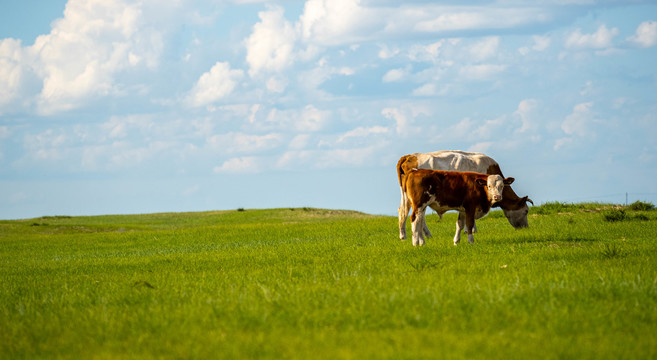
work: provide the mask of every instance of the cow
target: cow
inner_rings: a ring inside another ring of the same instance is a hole
[[[400,240],[406,239],[406,230],[405,226],[410,208],[410,204],[403,190],[403,184],[406,174],[413,169],[424,169],[466,171],[503,176],[500,166],[495,160],[484,154],[471,152],[457,151],[438,151],[427,153],[417,153],[403,156],[398,160],[397,170],[401,193],[401,203],[398,210]],[[526,196],[519,198],[510,186],[505,186],[502,201],[496,203],[494,207],[501,207],[509,223],[516,229],[528,227],[527,215],[529,211],[527,201],[533,205],[533,201]],[[431,238],[431,233],[424,222],[423,226],[426,236]],[[438,214],[442,219],[442,213]],[[457,232],[459,227],[457,221]]]
[[[422,169],[408,172],[403,185],[403,190],[412,207],[411,219],[412,225],[412,240],[414,246],[421,246],[425,244],[424,219],[426,208],[430,207],[440,214],[450,210],[459,210],[459,217],[456,234],[454,238],[454,246],[459,243],[464,220],[469,243],[474,243],[473,232],[476,218],[480,218],[488,213],[493,205],[503,200],[504,188],[514,182],[514,178],[504,178],[499,175],[489,175],[471,172],[446,171]]]

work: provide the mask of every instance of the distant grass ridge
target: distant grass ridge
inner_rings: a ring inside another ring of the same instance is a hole
[[[448,212],[442,222],[433,214],[426,219],[433,236],[422,249],[397,239],[397,218],[340,210],[297,208],[81,217],[59,216],[0,222],[0,359],[64,358],[148,359],[152,358],[383,359],[440,358],[463,359],[542,358],[657,359],[657,221],[654,211],[601,204],[566,204],[552,203],[530,208],[530,229],[514,230],[500,213],[478,220],[477,244],[451,245],[456,215]],[[607,221],[607,212],[624,210],[622,221]]]
[[[538,206],[532,207],[531,214],[542,215],[546,215],[562,213],[585,212],[599,212],[603,210],[621,208],[621,205],[602,203],[576,203],[554,202],[549,202]]]

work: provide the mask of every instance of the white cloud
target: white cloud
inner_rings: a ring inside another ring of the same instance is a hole
[[[355,74],[355,70],[353,68],[347,67],[341,67],[339,68],[338,68],[336,73],[345,76],[350,76]]]
[[[450,135],[448,137],[459,139],[468,139],[476,127],[476,123],[468,117],[467,117],[462,120],[456,124],[451,126],[445,133]]]
[[[399,54],[400,50],[397,48],[389,48],[387,44],[383,44],[381,45],[380,46],[380,50],[378,54],[379,58],[382,59],[388,59],[393,57]]]
[[[2,115],[2,109],[5,104],[8,104],[18,96],[21,87],[24,79],[25,66],[21,62],[25,60],[25,55],[22,48],[20,40],[8,38],[0,41],[0,115]]]
[[[302,13],[294,24],[284,19],[282,8],[272,6],[268,11],[260,13],[261,22],[256,25],[252,34],[246,42],[249,61],[253,74],[267,67],[278,69],[295,60],[295,47],[303,45],[308,46],[306,50],[316,55],[317,47],[327,47],[393,37],[406,37],[410,34],[430,32],[434,33],[490,29],[505,29],[552,21],[553,15],[549,7],[524,7],[454,6],[443,6],[413,3],[396,6],[390,6],[357,0],[306,0]],[[383,59],[394,57],[399,51],[386,45],[381,46],[379,57]],[[304,51],[296,51],[299,56]]]
[[[574,142],[572,138],[564,137],[565,138],[560,138],[556,140],[555,139],[555,144],[553,148],[556,152],[557,151],[566,146]]]
[[[573,112],[567,116],[563,122],[561,127],[564,132],[569,135],[575,135],[583,137],[591,134],[590,125],[595,121],[593,111],[592,113],[593,102],[587,102],[576,105],[573,109]]]
[[[494,144],[495,143],[489,141],[487,142],[480,142],[473,145],[468,148],[467,151],[473,152],[486,153]]]
[[[395,121],[395,130],[398,135],[407,136],[421,132],[420,128],[416,126],[413,126],[417,117],[421,115],[425,116],[429,116],[432,114],[431,110],[423,106],[409,105],[405,105],[400,107],[391,107],[382,109],[381,114],[386,118]]]
[[[473,80],[488,80],[493,77],[501,73],[506,70],[506,65],[490,64],[482,64],[478,65],[466,65],[460,68],[459,73],[462,77]]]
[[[372,127],[359,127],[349,131],[345,133],[338,138],[337,143],[342,143],[354,138],[367,138],[373,136],[385,134],[389,134],[389,129],[385,127],[379,126],[374,126]]]
[[[581,91],[580,89],[580,95],[584,96],[589,95],[590,95],[593,90],[593,82],[589,80],[589,81],[586,82],[584,87]]]
[[[300,134],[298,135],[297,135],[289,142],[288,147],[291,149],[301,149],[305,148],[308,144],[311,137],[307,134]]]
[[[232,104],[228,104],[214,107],[215,106],[208,106],[208,111],[213,112],[222,111],[235,117],[245,118],[249,116],[251,106],[249,104],[239,103]]]
[[[307,150],[292,150],[285,153],[280,157],[276,163],[276,167],[284,169],[293,168],[298,168],[305,169],[310,168],[314,169],[341,168],[359,166],[373,163],[381,152],[381,149],[386,147],[388,143],[384,141],[374,145],[363,147],[347,149]]]
[[[400,109],[396,108],[384,108],[381,113],[385,117],[389,119],[394,120],[396,125],[396,133],[400,135],[406,135],[410,133],[411,127],[411,120],[408,119],[407,115],[403,113]]]
[[[290,168],[301,168],[305,167],[308,168],[310,164],[316,164],[318,161],[314,158],[318,158],[318,154],[323,154],[313,150],[291,150],[282,154],[278,159],[276,163],[276,167],[285,169]]]
[[[437,95],[437,89],[435,84],[429,83],[430,84],[425,84],[413,90],[412,94],[415,96],[421,96],[419,97],[429,96],[433,96]]]
[[[525,99],[520,102],[517,109],[513,114],[520,118],[522,125],[517,131],[519,133],[524,133],[536,127],[535,120],[538,105],[538,101],[535,99]]]
[[[268,11],[259,12],[260,20],[254,27],[251,34],[245,41],[249,74],[253,77],[262,71],[279,72],[288,68],[297,61],[308,61],[319,55],[327,47],[409,35],[415,32],[435,32],[490,29],[507,29],[551,20],[550,10],[538,8],[495,8],[480,6],[441,6],[414,3],[397,6],[376,5],[358,0],[307,0],[297,22],[286,20],[283,8],[270,6]],[[499,36],[489,36],[472,45],[469,50],[470,58],[480,62],[496,56],[500,42]],[[438,61],[441,48],[446,42],[454,46],[459,39],[444,39],[409,54],[413,61]],[[378,55],[382,60],[397,56],[401,52],[397,47],[382,43]],[[400,74],[393,70],[384,81],[395,81]],[[544,41],[534,47],[545,49]],[[267,86],[274,92],[281,87]],[[450,61],[443,61],[442,65],[451,66]]]
[[[544,36],[533,36],[534,44],[532,48],[533,50],[538,51],[542,51],[546,50],[549,46],[551,42],[551,41],[550,37]]]
[[[397,69],[393,69],[389,70],[383,77],[381,81],[385,83],[402,81],[407,75],[408,73],[407,69],[403,68],[399,68]]]
[[[281,77],[273,76],[267,80],[266,87],[270,92],[279,93],[283,93],[288,85],[288,80]]]
[[[27,152],[27,158],[35,160],[57,160],[63,157],[65,146],[69,141],[68,137],[61,131],[56,131],[52,129],[49,129],[41,133],[35,135],[29,134],[24,137],[24,146]]]
[[[317,63],[317,67],[310,70],[301,72],[298,77],[298,82],[301,87],[309,93],[313,93],[318,97],[323,98],[321,97],[328,98],[329,96],[322,90],[317,90],[323,83],[332,78],[333,75],[351,76],[356,73],[354,69],[349,67],[337,67],[329,66],[326,58],[322,58]]]
[[[471,135],[475,138],[482,139],[492,139],[496,140],[505,134],[506,126],[507,125],[506,116],[502,116],[492,120],[487,120],[482,124],[474,128]]]
[[[280,71],[291,65],[294,60],[294,48],[297,37],[297,33],[291,23],[285,19],[283,9],[279,7],[274,7],[267,11],[263,11],[258,14],[261,20],[260,22],[254,25],[252,34],[246,39],[245,43],[247,51],[246,60],[250,67],[249,73],[252,77],[263,71]]]
[[[256,120],[256,116],[260,108],[260,104],[255,104],[251,106],[250,111],[249,119],[249,123],[253,124]]]
[[[256,135],[241,133],[231,133],[215,135],[207,139],[208,144],[211,148],[223,153],[230,154],[258,153],[271,150],[277,148],[282,144],[284,139],[283,136],[277,133],[273,133],[264,135]]]
[[[312,105],[307,105],[302,111],[300,117],[296,123],[297,130],[304,132],[312,132],[321,130],[329,120],[331,112],[327,110],[321,110]]]
[[[308,0],[305,4],[303,13],[298,20],[303,40],[307,42],[312,42],[324,45],[333,45],[361,41],[365,39],[370,39],[375,28],[380,25],[381,17],[377,15],[377,10],[373,8],[368,8],[360,5],[361,0]]]
[[[545,50],[550,46],[551,42],[551,38],[547,36],[543,36],[534,35],[532,38],[534,43],[531,47],[522,47],[517,50],[523,55],[527,55],[531,50],[541,52]]]
[[[106,122],[100,125],[103,134],[107,134],[110,139],[123,138],[127,137],[129,129],[137,129],[141,130],[140,135],[149,133],[151,129],[155,126],[150,115],[129,115],[127,116],[113,116]]]
[[[167,4],[146,0],[142,2],[93,0],[69,0],[62,17],[52,22],[50,33],[36,37],[33,46],[22,47],[20,42],[10,39],[0,40],[0,90],[0,106],[20,95],[17,105],[27,106],[44,116],[76,108],[88,104],[91,99],[109,95],[118,96],[124,95],[126,87],[117,80],[117,75],[145,69],[155,70],[158,66],[164,47],[164,37],[170,26],[173,12],[180,17],[176,9],[180,4]],[[147,86],[140,86],[140,92],[148,91]],[[152,11],[155,6],[158,11]]]
[[[415,19],[408,19],[415,22],[413,30],[423,32],[443,32],[464,30],[499,29],[504,29],[549,21],[553,17],[548,10],[539,8],[525,7],[514,8],[510,7],[493,8],[495,7],[457,6],[450,7],[444,6],[426,6],[423,13],[416,13]],[[419,16],[423,17],[424,19],[417,18]],[[412,9],[416,11],[419,9]]]
[[[236,158],[232,158],[222,163],[222,165],[214,168],[214,173],[231,173],[235,174],[256,173],[262,172],[265,168],[264,167],[264,162],[260,158],[254,157],[238,157]]]
[[[117,142],[116,145],[121,145],[112,151],[106,154],[110,154],[110,164],[118,168],[122,168],[134,166],[153,158],[157,154],[167,149],[168,145],[164,142],[153,142],[145,146],[131,146],[131,144],[127,142]]]
[[[154,159],[157,155],[165,153],[176,148],[177,143],[169,141],[155,140],[146,144],[133,142],[126,139],[115,139],[114,141],[106,143],[96,143],[93,145],[87,145],[82,147],[82,151],[75,150],[75,156],[71,156],[71,158],[79,159],[82,170],[89,171],[113,171],[133,167]]]
[[[632,98],[622,96],[614,99],[612,103],[612,108],[615,109],[620,109],[630,104],[635,104],[636,100]]]
[[[473,11],[467,12],[462,12],[442,14],[433,19],[420,22],[415,26],[415,30],[429,32],[449,31],[470,29],[489,26],[492,20],[482,13]]]
[[[459,44],[462,41],[459,39],[443,39],[439,41],[428,45],[416,45],[412,46],[408,52],[408,56],[412,61],[423,62],[431,62],[435,64],[442,64],[446,61],[440,59],[440,55],[442,55],[446,48],[453,47]]]
[[[321,131],[328,123],[333,113],[329,110],[323,110],[319,109],[313,105],[307,105],[302,109],[291,109],[285,110],[271,109],[268,114],[265,121],[264,128],[278,128],[287,131],[295,131],[304,133]]]
[[[634,35],[628,38],[628,40],[642,47],[649,47],[653,46],[657,44],[657,22],[653,21],[645,21],[638,26]]]
[[[475,61],[481,61],[486,60],[496,55],[498,51],[500,40],[500,38],[496,36],[490,36],[492,37],[487,37],[480,41],[470,46],[469,51],[471,58]]]
[[[417,97],[429,97],[442,96],[447,95],[450,90],[453,86],[450,84],[446,84],[439,86],[434,83],[428,83],[414,89],[411,94]],[[423,76],[416,76],[416,78],[426,78]]]
[[[217,62],[210,70],[202,75],[188,96],[188,102],[193,106],[202,106],[207,105],[222,99],[231,93],[237,85],[239,81],[244,75],[242,70],[233,70],[227,62]]]
[[[43,79],[43,86],[39,99],[40,111],[47,114],[80,106],[85,98],[113,93],[117,91],[113,75],[120,71],[143,64],[151,68],[156,67],[163,48],[162,33],[154,28],[143,26],[143,4],[127,3],[123,1],[108,2],[100,0],[70,0],[66,6],[64,17],[55,21],[51,33],[39,36],[30,50],[38,55],[36,67],[39,74]]]
[[[577,29],[567,37],[565,44],[566,48],[575,49],[603,49],[612,47],[612,43],[613,39],[619,32],[617,28],[608,29],[604,24],[599,26],[596,32],[591,34],[583,34],[580,29]]]
[[[518,109],[514,112],[512,116],[505,114],[493,119],[474,119],[470,117],[466,117],[451,126],[445,126],[445,128],[438,136],[441,142],[450,141],[456,141],[464,144],[475,142],[470,149],[478,149],[480,152],[486,150],[494,144],[497,149],[502,148],[509,149],[517,147],[528,139],[533,141],[537,141],[538,137],[525,134],[531,129],[535,129],[536,125],[532,122],[535,115],[537,103],[536,99],[527,99],[520,102]],[[519,129],[514,118],[519,118],[523,124]]]

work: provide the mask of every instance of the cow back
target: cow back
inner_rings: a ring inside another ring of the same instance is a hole
[[[428,169],[452,171],[468,171],[487,174],[494,174],[503,176],[499,165],[495,160],[488,156],[481,153],[448,150],[446,151],[440,151],[425,153],[421,153],[411,154],[417,158],[416,168],[421,169]]]

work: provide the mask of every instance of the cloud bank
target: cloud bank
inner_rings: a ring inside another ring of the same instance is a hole
[[[46,174],[74,178],[96,174],[148,173],[167,178],[240,176],[309,170],[379,168],[390,167],[400,155],[411,152],[456,149],[485,151],[512,162],[528,153],[545,163],[554,158],[576,161],[579,154],[599,150],[593,161],[619,164],[619,157],[657,151],[657,144],[645,135],[654,131],[654,103],[657,24],[636,4],[617,5],[636,16],[620,18],[606,2],[570,3],[550,1],[529,5],[512,1],[463,2],[316,0],[292,2],[228,1],[159,2],[148,0],[70,0],[46,33],[33,39],[0,38],[0,161],[3,177],[17,181],[26,174]],[[200,194],[198,184],[187,184],[179,193]],[[655,157],[642,156],[651,165]],[[22,199],[15,193],[4,197]]]

